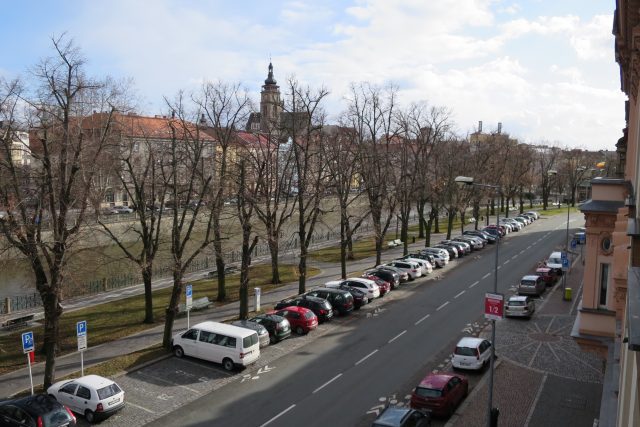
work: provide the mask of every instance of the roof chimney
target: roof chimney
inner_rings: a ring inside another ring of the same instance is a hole
[[[482,133],[482,126],[483,122],[481,121],[479,121],[478,124],[478,133]]]
[[[203,112],[201,115],[200,121],[199,121],[201,126],[206,126],[207,122],[206,121],[205,115]]]
[[[500,134],[501,134],[502,127],[502,123],[500,122],[498,122],[498,126],[497,133]]]

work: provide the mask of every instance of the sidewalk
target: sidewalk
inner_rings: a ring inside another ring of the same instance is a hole
[[[163,324],[124,338],[97,346],[91,346],[90,324],[89,326],[88,348],[84,353],[84,366],[89,367],[113,358],[144,349],[161,342],[164,328]],[[0,396],[8,397],[31,387],[25,359],[25,368],[20,369],[0,376]],[[190,318],[190,325],[206,320],[221,321],[237,317],[239,310],[239,301],[191,313]],[[340,277],[340,265],[311,261],[308,265],[320,268],[321,272],[308,280],[307,287],[309,289]],[[285,284],[277,289],[261,294],[261,305],[271,305],[287,297],[298,293],[298,282]],[[78,353],[72,353],[56,358],[56,377],[62,377],[71,374],[80,370],[80,357]],[[360,271],[374,266],[376,256],[349,262],[347,266],[348,272]],[[32,369],[34,385],[42,384],[45,363],[32,364]],[[383,259],[391,259],[402,255],[403,247],[383,250]],[[173,329],[174,333],[187,328],[187,320],[184,316],[176,319]],[[409,245],[410,251],[424,247],[424,240],[417,241]],[[443,234],[432,234],[432,242],[441,240]],[[254,308],[254,300],[249,301],[250,310]],[[86,300],[84,304],[89,305],[91,300]],[[203,276],[201,271],[198,276]]]
[[[496,352],[498,356],[494,377],[493,406],[500,409],[499,426],[548,426],[561,424],[565,427],[592,426],[599,413],[603,372],[602,360],[593,354],[582,352],[570,335],[580,297],[584,266],[578,256],[567,279],[567,287],[573,288],[573,301],[562,300],[562,281],[558,282],[538,303],[536,312],[530,320],[518,319],[506,319],[496,323]],[[488,371],[446,426],[485,426],[487,422],[488,402]],[[480,335],[490,337],[490,325]]]

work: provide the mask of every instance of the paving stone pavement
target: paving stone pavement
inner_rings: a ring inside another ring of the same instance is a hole
[[[499,425],[512,427],[527,426],[587,426],[591,427],[598,416],[604,367],[603,360],[591,353],[582,352],[570,335],[575,317],[577,302],[581,295],[581,286],[584,267],[578,258],[574,264],[565,286],[573,288],[574,301],[562,300],[562,286],[561,281],[546,293],[543,300],[538,301],[537,310],[531,319],[506,319],[496,323],[496,353],[499,357],[495,370],[493,404],[500,409]],[[446,426],[474,427],[486,425],[488,408],[488,372],[449,421]],[[490,338],[489,325],[480,335]]]

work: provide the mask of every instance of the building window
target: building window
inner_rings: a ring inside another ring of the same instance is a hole
[[[107,191],[106,189],[105,200],[108,203],[113,203],[115,202],[114,195],[113,191],[109,189]]]
[[[600,284],[599,303],[600,308],[606,308],[607,304],[607,296],[609,273],[609,264],[601,264],[600,275]]]

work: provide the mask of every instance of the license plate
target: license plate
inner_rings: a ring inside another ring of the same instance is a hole
[[[120,402],[119,398],[118,400],[115,400],[108,403],[108,407],[109,406],[116,404]]]

